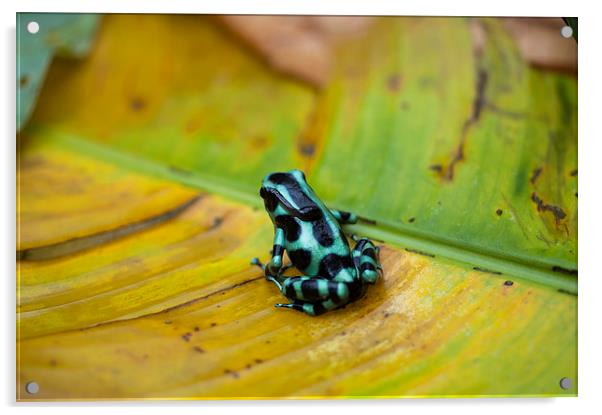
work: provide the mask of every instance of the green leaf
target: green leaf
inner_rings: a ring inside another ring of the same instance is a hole
[[[528,67],[509,37],[495,20],[481,20],[477,23],[459,19],[405,19],[404,23],[392,19],[382,22],[364,42],[353,42],[341,59],[341,70],[317,112],[334,115],[325,119],[327,139],[323,154],[312,173],[318,192],[333,205],[346,207],[378,222],[387,231],[415,239],[423,250],[432,242],[434,252],[461,247],[464,253],[445,251],[445,255],[496,271],[511,272],[521,268],[520,274],[556,287],[575,291],[577,286],[562,274],[576,273],[577,243],[577,131],[576,82],[566,76],[546,73]],[[468,24],[482,24],[486,37],[483,53],[474,54]],[[479,254],[496,260],[480,261]]]
[[[67,56],[78,58],[85,56],[90,49],[99,19],[98,15],[83,14],[36,13],[17,13],[17,127],[19,131],[28,119],[34,107],[39,92],[42,86],[47,69],[54,55]],[[29,33],[27,27],[29,22],[37,22],[40,30],[36,33]]]

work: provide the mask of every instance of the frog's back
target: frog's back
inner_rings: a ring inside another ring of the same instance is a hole
[[[356,273],[347,240],[338,222],[327,207],[323,203],[303,178],[294,177],[292,173],[273,173],[266,178],[277,185],[286,198],[299,207],[312,212],[312,217],[308,220],[291,215],[283,206],[277,206],[274,212],[274,223],[285,231],[285,248],[294,266],[308,276],[319,276],[330,279],[353,280]]]
[[[325,278],[333,279],[348,270],[351,278],[354,267],[347,241],[334,218],[328,218],[326,214],[322,218],[309,222],[303,221],[289,215],[281,215],[276,218],[277,222],[285,231],[285,248],[294,266],[306,275],[313,276],[320,276]]]

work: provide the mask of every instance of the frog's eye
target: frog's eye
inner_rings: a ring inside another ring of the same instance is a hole
[[[262,187],[260,191],[260,196],[264,199],[264,203],[265,207],[268,211],[273,212],[276,208],[277,203],[277,199],[273,193],[268,191],[266,191],[266,189]]]
[[[266,208],[269,208],[268,203],[274,203],[274,208],[279,203],[283,208],[287,210],[289,214],[302,220],[307,221],[314,220],[320,218],[322,214],[320,208],[295,187],[289,187],[287,190],[298,207],[294,207],[278,190],[271,188],[265,190],[267,195],[265,199]]]

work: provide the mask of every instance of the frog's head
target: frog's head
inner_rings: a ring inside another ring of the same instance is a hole
[[[282,172],[272,173],[263,178],[260,194],[264,201],[265,207],[271,217],[279,206],[291,215],[304,221],[309,221],[317,219],[321,216],[321,212],[320,208],[312,198],[313,192],[307,183],[304,173],[301,170],[295,169],[288,172]]]

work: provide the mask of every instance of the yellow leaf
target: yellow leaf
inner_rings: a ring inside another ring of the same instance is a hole
[[[83,252],[47,261],[23,261],[19,263],[18,366],[20,399],[58,399],[234,397],[411,396],[460,394],[475,395],[560,395],[558,379],[576,374],[576,356],[569,352],[575,336],[576,297],[520,280],[506,283],[507,277],[489,275],[423,255],[383,245],[384,281],[371,288],[362,300],[318,318],[272,307],[284,298],[248,261],[259,253],[266,259],[271,242],[271,225],[264,212],[205,194],[173,220]],[[142,178],[130,173],[105,177],[115,189]],[[22,394],[26,383],[35,379],[41,390],[35,397]],[[92,194],[97,184],[92,180],[82,182],[81,192]],[[33,178],[42,180],[47,171],[31,166]],[[164,185],[168,192],[185,192],[178,185]]]

